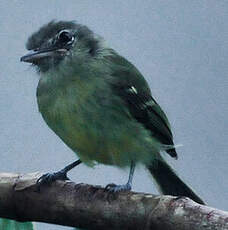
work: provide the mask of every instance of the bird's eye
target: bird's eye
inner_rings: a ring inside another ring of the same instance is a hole
[[[74,37],[69,31],[65,30],[61,31],[60,31],[58,35],[58,41],[62,43],[69,44],[73,42],[74,41]]]

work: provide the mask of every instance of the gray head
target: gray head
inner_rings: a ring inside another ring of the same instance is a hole
[[[38,71],[45,72],[60,65],[63,60],[70,59],[74,56],[82,56],[88,59],[95,56],[99,48],[99,42],[101,39],[97,36],[89,29],[85,26],[76,23],[72,21],[52,21],[47,24],[43,26],[36,32],[31,35],[28,40],[26,44],[26,48],[32,51],[21,58],[21,61],[28,62],[38,67]]]

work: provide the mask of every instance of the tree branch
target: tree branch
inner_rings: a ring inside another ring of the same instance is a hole
[[[0,173],[0,217],[13,219],[19,221],[37,221],[77,227],[89,229],[117,229],[166,230],[211,230],[228,230],[228,212],[223,211],[198,204],[187,198],[178,198],[170,196],[160,196],[142,193],[128,192],[124,192],[117,194],[110,194],[101,187],[82,184],[78,184],[68,181],[57,181],[48,186],[42,185],[40,191],[37,191],[36,180],[42,175],[39,173],[22,174]]]

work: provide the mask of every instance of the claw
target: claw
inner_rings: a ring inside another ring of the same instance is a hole
[[[122,185],[117,185],[113,183],[109,184],[105,187],[105,191],[106,190],[110,192],[117,193],[123,191],[130,191],[131,189],[131,185],[129,183]]]
[[[65,171],[62,170],[54,173],[47,173],[43,175],[38,179],[36,183],[38,186],[39,189],[42,184],[50,184],[55,181],[58,180],[69,180]]]
[[[111,183],[105,186],[105,190],[108,190],[118,185],[115,185],[117,184]]]

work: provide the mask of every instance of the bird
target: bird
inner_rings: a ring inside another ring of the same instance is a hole
[[[189,198],[200,204],[204,204],[203,200],[180,178],[166,161],[161,153],[165,152],[173,158],[178,159],[170,124],[166,115],[152,95],[149,85],[138,69],[129,61],[109,46],[105,40],[86,26],[74,21],[60,21],[52,20],[41,27],[27,39],[26,47],[29,53],[21,57],[20,61],[32,64],[40,77],[36,92],[38,108],[45,122],[54,132],[79,158],[58,172],[45,174],[38,180],[38,184],[49,183],[58,179],[67,180],[67,172],[81,163],[92,167],[96,164],[101,164],[115,166],[121,168],[131,168],[127,183],[122,185],[111,183],[104,188],[113,193],[131,190],[134,171],[137,164],[143,164],[148,169],[158,186],[158,190],[163,194]]]

